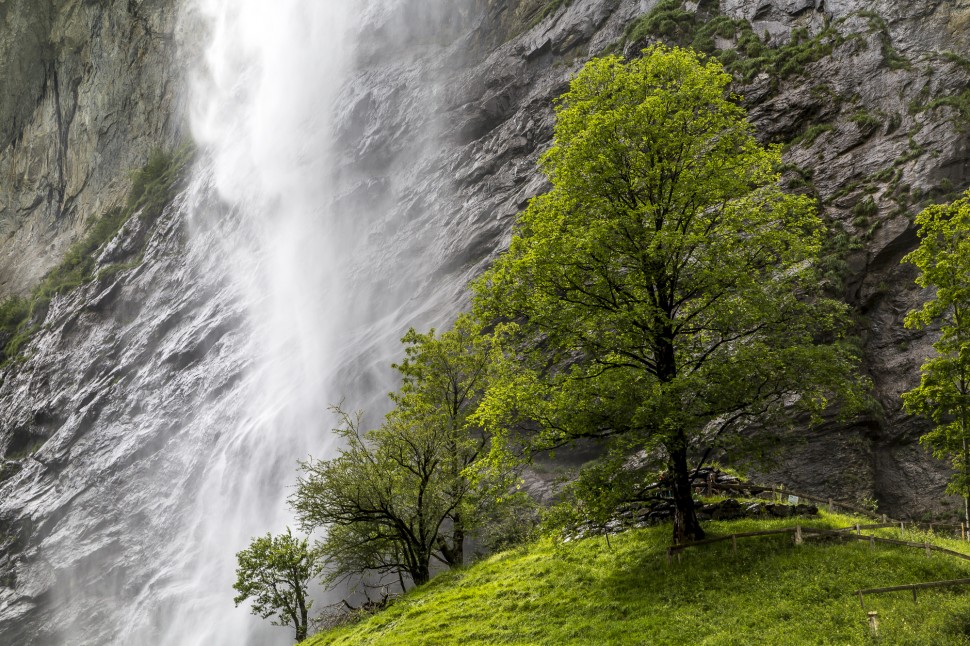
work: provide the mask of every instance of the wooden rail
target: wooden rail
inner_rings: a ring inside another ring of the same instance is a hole
[[[864,599],[864,595],[871,594],[876,594],[908,590],[912,591],[913,599],[914,603],[917,602],[917,590],[924,589],[961,586],[970,585],[970,579],[953,579],[955,580],[929,582],[879,588],[867,589],[857,591],[863,611],[866,609]]]
[[[787,534],[795,535],[797,543],[805,537],[816,536],[831,536],[868,542],[872,545],[878,543],[923,549],[928,555],[933,551],[970,561],[970,555],[934,545],[927,542],[921,543],[880,537],[870,534],[861,534],[862,530],[872,530],[897,527],[897,523],[879,523],[868,525],[856,525],[839,528],[826,528],[804,527],[800,525],[793,527],[729,534],[672,546],[667,549],[668,562],[676,555],[690,548],[723,542],[732,541],[733,550],[737,552],[737,539],[760,537]]]
[[[770,493],[782,496],[788,495],[828,506],[830,512],[834,507],[876,518],[881,517],[885,523],[889,521],[888,517],[884,514],[879,514],[870,509],[855,505],[831,499],[825,499],[792,490],[751,484],[715,483],[703,484],[713,490],[749,491],[755,494],[762,493]],[[961,532],[961,538],[970,541],[970,527],[965,523],[948,523],[926,522],[912,520],[896,521],[896,523],[903,522],[907,525],[918,528],[926,528],[932,531],[943,528]]]
[[[855,525],[842,528],[822,528],[804,527],[800,525],[793,527],[737,533],[680,544],[668,548],[668,557],[679,553],[689,548],[713,544],[721,542],[732,541],[736,552],[736,542],[738,538],[748,538],[787,534],[793,534],[799,536],[817,534],[844,535],[844,533],[854,531],[858,533],[864,530],[869,530],[896,527],[896,523],[882,523],[869,525]]]
[[[676,554],[689,548],[723,542],[730,540],[735,543],[735,552],[737,538],[747,538],[763,536],[786,534],[794,534],[798,528],[781,528],[779,529],[738,533],[710,538],[668,547],[668,555]]]
[[[806,537],[817,536],[836,536],[844,539],[866,541],[873,547],[877,543],[923,549],[928,557],[934,552],[970,561],[970,555],[934,545],[927,542],[922,543],[879,537],[872,534],[863,535],[861,531],[899,527],[901,539],[905,534],[906,525],[917,529],[925,526],[932,533],[936,529],[946,529],[959,531],[961,541],[970,541],[970,523],[931,523],[915,521],[890,521],[884,513],[880,524],[858,525],[840,528],[817,528],[796,526],[788,528],[731,534],[668,547],[667,558],[669,564],[672,558],[689,548],[732,540],[733,551],[737,553],[737,539],[784,534],[792,534],[797,545]],[[756,495],[766,493],[782,496],[788,495],[827,506],[830,512],[837,508],[872,517],[880,517],[873,510],[850,504],[821,498],[790,490],[751,484],[719,483],[709,481],[699,486],[706,489],[709,495],[713,490],[730,491],[746,491]],[[865,610],[865,595],[911,590],[914,603],[917,603],[917,590],[970,585],[970,578],[856,590],[861,606]],[[872,616],[876,613],[870,613],[870,627],[872,627]]]
[[[938,552],[966,560],[970,560],[970,555],[934,545],[927,542],[921,543],[891,539],[873,536],[874,535],[857,535],[847,534],[846,537],[856,540],[868,541],[872,544],[879,543],[924,549],[929,556],[929,552]]]

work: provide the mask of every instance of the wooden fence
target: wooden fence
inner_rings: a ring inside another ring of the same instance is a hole
[[[706,489],[709,494],[715,490],[743,492],[750,492],[755,495],[767,493],[780,497],[783,501],[785,496],[791,496],[826,506],[829,512],[844,510],[877,519],[881,518],[883,523],[891,522],[888,516],[865,507],[831,499],[826,499],[795,491],[777,487],[747,484],[723,483],[710,482],[702,484],[698,489]],[[939,523],[907,519],[909,520],[893,520],[892,523],[919,529],[924,528],[934,532],[939,529],[945,529],[960,533],[961,540],[970,541],[970,527],[965,523]]]
[[[912,593],[914,603],[917,603],[917,590],[934,588],[964,586],[970,585],[970,579],[956,579],[952,580],[920,583],[861,590],[857,591],[862,609],[866,611],[864,596],[867,595],[910,590]]]
[[[879,537],[872,534],[862,534],[863,530],[869,531],[879,529],[902,527],[904,523],[887,522],[867,525],[856,525],[840,528],[826,528],[804,527],[799,524],[793,527],[730,534],[672,546],[667,549],[668,563],[673,556],[692,548],[728,541],[732,541],[733,550],[736,554],[738,539],[788,534],[794,536],[797,544],[809,537],[818,536],[838,537],[847,540],[857,540],[869,542],[873,546],[878,543],[922,549],[928,553],[937,552],[970,561],[970,555],[945,548],[926,542],[916,542]]]
[[[667,559],[668,565],[672,563],[674,556],[678,556],[687,549],[731,541],[733,551],[737,554],[737,543],[738,539],[783,535],[792,535],[795,544],[801,544],[805,539],[815,537],[835,537],[841,540],[856,540],[869,542],[871,549],[878,543],[924,550],[927,557],[936,552],[961,559],[970,561],[970,555],[931,544],[880,537],[873,534],[862,534],[863,530],[870,531],[874,530],[900,527],[901,536],[905,531],[905,522],[885,522],[868,525],[856,525],[839,528],[821,528],[796,526],[783,528],[730,534],[672,546],[667,551]],[[866,610],[865,595],[880,594],[901,591],[912,591],[914,604],[917,600],[917,591],[923,589],[965,586],[970,585],[970,579],[955,579],[953,580],[917,583],[877,588],[865,589],[854,591],[859,598],[862,609]],[[959,527],[964,540],[969,540],[966,526],[961,524],[948,527]],[[870,624],[877,613],[869,613]]]
[[[924,550],[928,558],[935,552],[965,560],[970,560],[970,555],[931,544],[903,540],[907,529],[928,529],[931,534],[939,530],[951,530],[959,532],[960,540],[970,542],[970,526],[966,523],[933,523],[910,520],[891,520],[884,514],[879,514],[871,509],[857,505],[818,497],[782,488],[740,483],[718,483],[712,479],[694,487],[710,496],[715,491],[743,492],[753,496],[768,494],[779,497],[783,502],[787,496],[827,506],[828,511],[843,510],[874,518],[881,518],[882,522],[868,525],[856,525],[840,528],[825,528],[803,527],[799,524],[794,527],[731,534],[673,546],[667,549],[667,563],[671,564],[675,555],[679,560],[681,554],[691,548],[731,541],[733,551],[737,553],[737,539],[784,535],[792,535],[795,544],[801,544],[805,539],[815,537],[835,537],[841,540],[855,540],[869,542],[871,549],[878,543]],[[865,596],[870,595],[910,590],[915,604],[918,590],[970,585],[970,579],[955,579],[944,581],[925,582],[854,591],[859,598],[862,609],[866,611]],[[900,529],[900,539],[885,538],[861,532],[896,527]],[[878,636],[878,612],[868,612],[868,619],[872,635]]]
[[[787,489],[757,485],[709,482],[704,484],[699,488],[705,488],[711,492],[715,490],[750,492],[754,495],[768,493],[781,497],[790,496],[798,497],[799,501],[806,500],[827,506],[829,511],[840,509],[875,518],[884,517],[871,509],[857,505],[840,501],[836,501],[830,498],[826,499]]]

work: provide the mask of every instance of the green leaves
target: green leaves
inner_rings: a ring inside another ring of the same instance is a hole
[[[500,491],[507,490],[510,482],[505,469],[481,470],[472,467],[489,448],[490,437],[473,416],[493,375],[492,365],[493,341],[470,316],[464,315],[449,330],[439,335],[433,330],[423,334],[411,329],[402,340],[406,345],[404,361],[394,366],[401,375],[401,387],[390,396],[395,405],[380,427],[366,432],[361,429],[361,414],[352,415],[334,407],[342,423],[335,430],[345,443],[338,456],[330,460],[309,460],[301,464],[302,474],[291,503],[305,529],[326,528],[327,536],[320,548],[327,557],[327,584],[364,573],[408,575],[418,585],[430,577],[429,562],[433,557],[450,566],[462,565],[464,536],[492,515]]]
[[[249,547],[237,553],[237,579],[233,587],[238,593],[234,600],[237,606],[250,599],[252,613],[265,619],[275,615],[274,625],[285,626],[291,625],[295,628],[297,641],[305,640],[307,633],[307,619],[312,600],[307,597],[307,588],[310,580],[319,573],[319,555],[308,547],[308,539],[295,538],[288,527],[285,533],[275,537],[270,534],[254,539]]]
[[[950,460],[957,472],[951,481],[950,492],[970,499],[970,453],[967,446],[970,439],[970,193],[950,204],[929,206],[917,216],[916,223],[919,228],[920,246],[902,260],[915,266],[921,271],[915,282],[924,288],[935,288],[935,297],[927,301],[922,308],[910,311],[905,318],[906,328],[920,329],[939,324],[940,337],[933,345],[938,356],[928,358],[921,367],[921,381],[919,386],[902,395],[907,412],[926,416],[934,422],[935,428],[920,439],[931,448],[937,457]]]
[[[753,420],[782,419],[796,406],[817,413],[834,401],[858,404],[866,383],[852,375],[858,360],[840,340],[849,320],[845,305],[823,297],[816,263],[825,231],[812,199],[785,193],[778,184],[779,148],[759,145],[742,109],[728,90],[730,79],[719,63],[686,50],[656,46],[629,63],[616,56],[589,61],[558,103],[554,144],[540,163],[552,185],[550,192],[535,198],[521,215],[510,248],[476,284],[477,311],[484,320],[516,321],[505,384],[488,393],[478,418],[494,432],[522,412],[532,416],[542,428],[533,445],[552,447],[574,437],[634,434],[644,449],[661,444],[670,452],[698,442],[716,443],[720,435]]]
[[[689,51],[656,46],[629,64],[614,56],[592,61],[582,70],[558,105],[555,144],[541,161],[554,189],[534,199],[522,215],[509,250],[476,286],[480,311],[497,318],[520,321],[523,337],[543,338],[557,360],[583,355],[584,366],[558,373],[561,388],[580,378],[603,385],[598,398],[611,401],[632,399],[620,391],[634,387],[645,414],[635,414],[625,423],[658,428],[665,426],[655,415],[689,418],[673,424],[697,427],[743,404],[734,373],[751,380],[772,381],[793,395],[803,389],[794,379],[782,380],[776,365],[798,360],[801,349],[818,345],[847,377],[852,360],[830,343],[815,344],[819,338],[837,338],[845,324],[845,307],[820,297],[814,261],[820,251],[823,228],[808,197],[785,194],[778,185],[779,150],[759,146],[741,108],[726,91],[730,78],[717,62],[706,60]],[[678,402],[664,413],[660,400]],[[714,381],[725,385],[717,392],[706,384]],[[696,410],[683,405],[698,400]]]

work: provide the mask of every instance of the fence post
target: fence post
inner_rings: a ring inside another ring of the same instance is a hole
[[[928,542],[924,542],[925,553],[927,558],[931,558],[931,553],[930,546]]]
[[[905,535],[904,522],[900,521],[900,534],[901,540]]]
[[[879,630],[878,611],[868,611],[868,620],[870,632],[874,638],[878,638],[879,634]]]
[[[882,514],[882,523],[887,525],[888,519],[886,514]]]
[[[832,513],[834,508],[833,506],[833,502],[831,498],[829,498],[828,503],[828,509],[829,513]]]
[[[913,600],[914,604],[917,603],[917,589],[914,587],[911,589],[912,591]]]
[[[856,524],[855,527],[857,534],[857,536],[861,536],[861,530],[859,524]]]
[[[874,550],[875,544],[875,538],[874,536],[870,536],[870,549],[873,550]]]
[[[802,545],[803,541],[800,525],[801,524],[797,524],[795,530],[794,541],[795,545]]]

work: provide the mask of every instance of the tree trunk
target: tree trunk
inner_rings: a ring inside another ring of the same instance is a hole
[[[308,629],[308,614],[306,609],[303,609],[301,613],[302,617],[302,621],[297,623],[296,630],[296,642],[298,643],[306,640]]]
[[[697,518],[692,497],[690,475],[687,459],[687,435],[681,427],[665,444],[670,455],[669,472],[674,502],[673,540],[675,545],[705,538]],[[656,351],[657,377],[663,383],[668,383],[676,379],[677,369],[676,357],[673,341],[675,335],[669,324],[666,324],[660,338]],[[673,319],[672,313],[673,308],[669,306],[665,308],[668,321]],[[666,294],[669,290],[666,285],[662,285],[659,291]]]
[[[299,572],[295,569],[291,572],[292,578],[290,583],[294,588],[297,603],[298,617],[295,612],[292,614],[296,621],[295,631],[297,643],[304,641],[307,637],[308,627],[308,607],[306,601],[306,581],[301,577]]]
[[[409,573],[415,586],[416,587],[424,584],[428,582],[430,578],[430,570],[427,559],[423,559],[420,563],[416,564],[415,567],[409,569]]]
[[[673,527],[673,541],[675,545],[703,539],[705,535],[697,518],[692,495],[689,469],[687,460],[686,441],[683,445],[671,451],[670,473],[673,496],[675,505]]]
[[[462,518],[459,514],[455,514],[453,518],[453,523],[450,542],[443,535],[439,541],[439,549],[443,559],[451,567],[461,567],[464,563],[464,553],[463,549],[464,535]]]
[[[451,563],[453,567],[462,567],[464,564],[464,533],[462,525],[459,523],[453,532],[452,545],[452,552]]]
[[[966,434],[966,414],[964,411],[961,423],[961,428],[963,435],[963,474],[964,506],[965,520],[970,526],[970,491],[968,491],[968,482],[970,482],[970,452],[970,447],[968,444]]]

